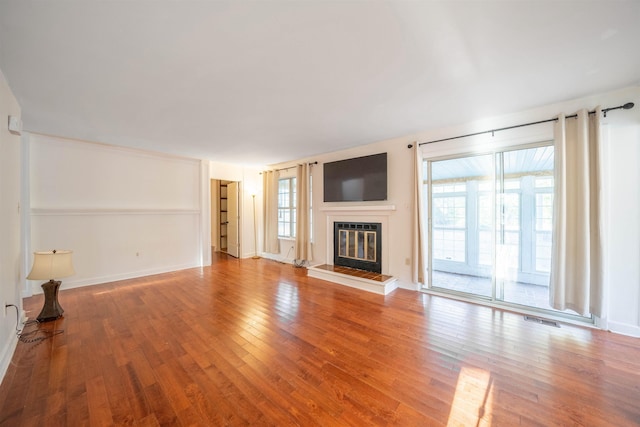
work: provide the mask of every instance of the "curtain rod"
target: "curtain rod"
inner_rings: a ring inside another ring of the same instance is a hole
[[[274,171],[281,171],[291,169],[296,167],[296,165],[292,165],[294,166],[285,167],[287,168],[274,169]],[[313,161],[315,162],[309,162],[308,165],[313,165],[318,164],[318,161]],[[262,172],[259,173],[262,174]]]
[[[491,133],[492,137],[495,132],[523,127],[555,121],[558,121],[558,117],[550,119],[522,124],[488,130],[469,134],[446,138],[419,143],[418,146],[457,139]],[[634,103],[629,102],[619,106],[600,110],[604,113],[604,117],[606,117],[607,112],[612,110],[623,109],[627,110],[634,107]],[[565,119],[576,118],[578,114],[572,114],[574,115],[565,116]],[[595,114],[595,111],[589,111],[589,115]],[[409,144],[407,148],[412,148],[414,144]]]
[[[297,167],[295,165],[284,168],[276,169],[274,170],[278,171],[282,171]],[[312,162],[309,162],[308,165],[313,165],[319,163],[316,161]]]

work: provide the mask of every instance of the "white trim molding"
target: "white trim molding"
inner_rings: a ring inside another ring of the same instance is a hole
[[[36,216],[95,216],[118,215],[199,215],[201,210],[195,209],[116,209],[94,208],[31,208],[31,215]]]

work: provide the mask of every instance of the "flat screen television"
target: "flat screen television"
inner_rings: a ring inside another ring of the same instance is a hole
[[[355,158],[326,163],[323,165],[324,179],[324,202],[375,201],[382,201],[387,200],[387,152],[378,154]]]

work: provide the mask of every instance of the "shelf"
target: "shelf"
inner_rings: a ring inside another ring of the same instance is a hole
[[[218,241],[219,239],[220,247],[222,252],[228,252],[227,242],[228,238],[227,234],[228,226],[228,183],[219,182],[219,191],[218,198],[219,204],[218,206],[219,218],[220,223]]]

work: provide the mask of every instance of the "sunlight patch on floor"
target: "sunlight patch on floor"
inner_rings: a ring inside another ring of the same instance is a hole
[[[450,411],[447,426],[470,426],[491,425],[491,413],[493,401],[492,384],[492,380],[490,372],[481,369],[466,367],[462,367],[457,382],[455,394]]]

